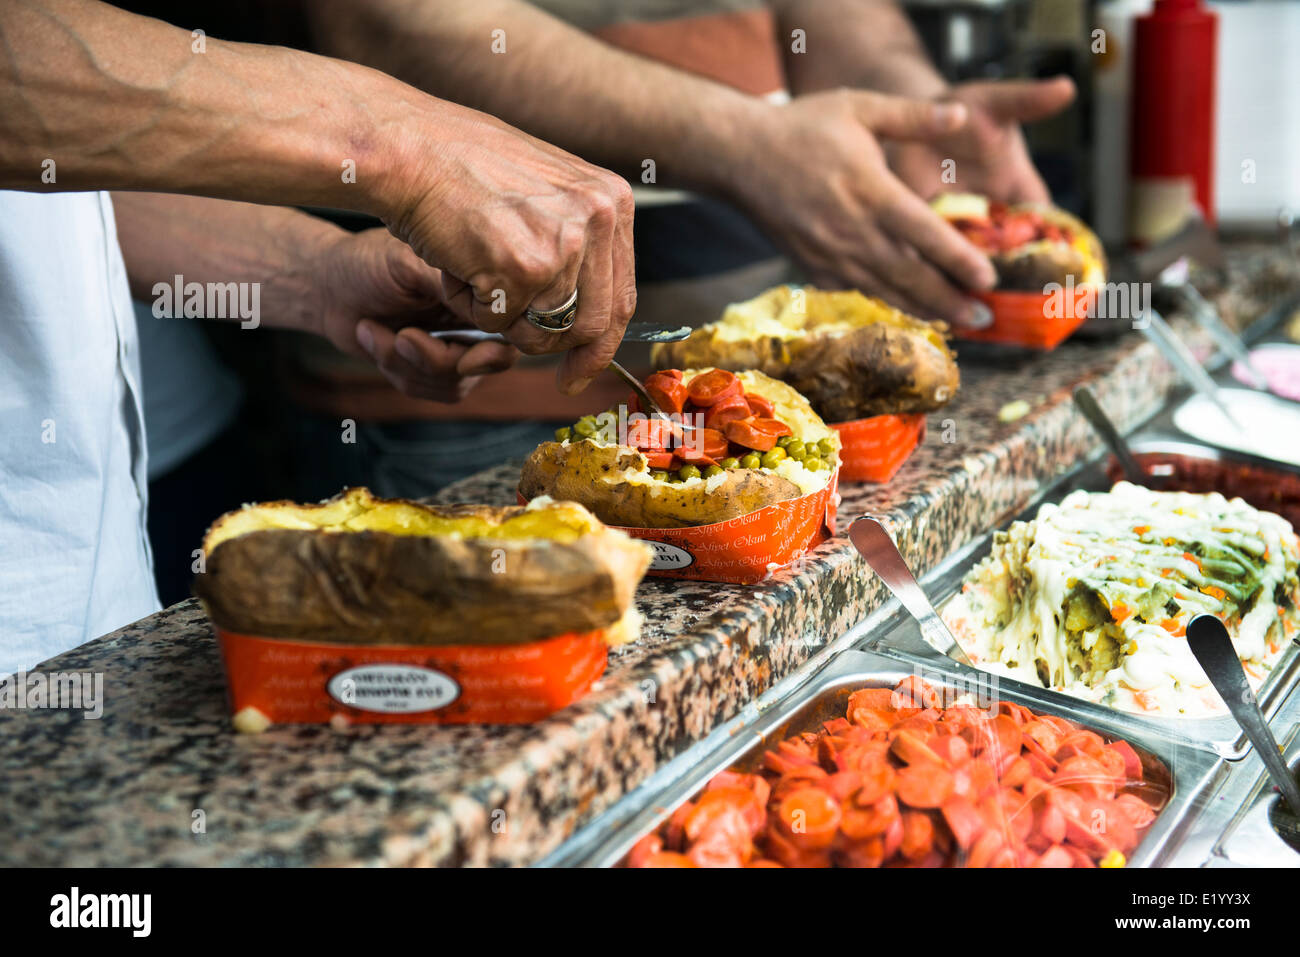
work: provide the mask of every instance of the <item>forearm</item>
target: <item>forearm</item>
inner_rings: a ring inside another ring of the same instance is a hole
[[[113,197],[118,236],[133,296],[144,301],[152,301],[156,282],[171,286],[179,274],[185,283],[249,283],[258,285],[262,324],[320,333],[320,290],[311,270],[329,246],[348,234],[344,230],[319,218],[291,209],[159,193],[117,192]]]
[[[746,132],[772,109],[763,101],[734,89],[619,50],[518,0],[481,0],[472,4],[426,0],[317,0],[307,6],[320,51],[373,66],[423,90],[480,109],[593,162],[639,179],[645,159],[655,160],[656,182],[726,192],[735,173],[735,154],[746,147]],[[505,52],[493,53],[493,30],[504,30]]]
[[[807,52],[795,53],[784,42],[786,72],[792,92],[796,95],[844,86],[922,98],[943,95],[948,85],[931,62],[906,15],[893,0],[772,0],[780,37],[788,38],[794,28],[806,31]]]
[[[395,181],[404,159],[425,152],[421,172],[436,179],[439,144],[411,143],[405,119],[440,111],[450,140],[476,114],[423,95],[375,71],[290,50],[204,39],[205,50],[195,52],[191,33],[90,0],[6,0],[0,4],[0,187],[28,190],[133,189],[188,193],[258,202],[331,205],[386,215],[401,190],[431,187]],[[345,161],[355,162],[355,177],[344,177]]]

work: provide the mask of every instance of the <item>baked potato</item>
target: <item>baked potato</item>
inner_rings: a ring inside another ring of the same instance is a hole
[[[654,345],[651,358],[657,368],[710,365],[728,369],[755,369],[786,382],[805,397],[825,421],[840,422],[878,415],[929,412],[950,401],[960,385],[956,359],[946,343],[946,324],[925,322],[856,291],[829,291],[780,285],[748,301],[729,305],[720,320],[699,328],[684,340]]]
[[[932,208],[951,223],[976,246],[988,254],[998,274],[997,290],[1042,292],[1048,284],[1098,285],[1105,282],[1107,264],[1103,247],[1097,236],[1079,219],[1061,209],[1045,204],[1004,205],[976,194],[948,193],[937,196],[932,202]]]
[[[653,555],[645,545],[603,524],[578,504],[538,501],[526,507],[430,506],[407,500],[380,499],[356,487],[316,506],[279,502],[248,506],[220,517],[209,529],[203,543],[205,571],[196,577],[195,589],[212,621],[227,631],[263,637],[368,645],[504,645],[605,628],[612,644],[636,638],[636,621],[631,598]]]
[[[656,431],[662,420],[613,410],[585,418],[534,450],[522,467],[519,491],[526,500],[542,496],[579,502],[605,523],[640,528],[681,528],[722,522],[826,487],[838,463],[839,439],[795,389],[756,370],[733,374],[714,369],[656,373],[645,384],[665,411],[698,416],[699,431]],[[687,397],[696,383],[707,377],[726,391],[707,405],[698,407]],[[672,409],[672,382],[678,382],[683,400]]]

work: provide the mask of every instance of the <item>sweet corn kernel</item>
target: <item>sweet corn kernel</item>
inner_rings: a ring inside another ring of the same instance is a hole
[[[1116,849],[1112,849],[1099,861],[1098,866],[1104,868],[1121,868],[1126,866],[1126,858],[1124,854]]]

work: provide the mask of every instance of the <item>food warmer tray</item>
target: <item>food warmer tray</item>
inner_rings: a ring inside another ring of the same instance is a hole
[[[644,785],[587,825],[538,866],[610,867],[618,864],[636,842],[670,816],[675,809],[705,787],[715,774],[732,766],[755,763],[767,746],[790,734],[814,728],[830,715],[830,702],[841,703],[844,692],[870,687],[891,687],[916,672],[916,665],[864,651],[844,650],[800,686],[756,712],[741,715],[712,732],[699,746],[678,756]],[[1000,687],[996,697],[1075,721],[1111,739],[1121,737],[1162,762],[1169,771],[1170,797],[1129,860],[1129,866],[1158,866],[1167,859],[1225,773],[1226,766],[1219,756],[1205,750],[1184,747],[1168,738],[1122,726],[1109,714],[1079,713],[1075,700],[1017,687]],[[929,683],[967,690],[968,669],[940,664],[922,674]]]
[[[998,675],[998,687],[1046,697],[1056,711],[1069,707],[1090,722],[1105,718],[1124,734],[1156,735],[1190,747],[1208,749],[1230,760],[1242,757],[1250,744],[1233,718],[1226,712],[1220,717],[1196,719],[1162,718],[1128,713]],[[951,555],[920,581],[936,608],[940,608],[956,594],[967,571],[990,553],[994,533],[1010,526],[1009,520]],[[863,640],[861,647],[906,661],[925,663],[951,662],[923,642],[915,621],[901,616],[892,630],[879,629]],[[1099,452],[1082,465],[1054,482],[1012,521],[1032,519],[1042,504],[1058,502],[1076,488],[1102,492],[1112,486],[1105,472],[1106,455]],[[1171,452],[1227,461],[1251,461],[1279,471],[1297,471],[1283,466],[1169,437],[1166,433],[1143,426],[1129,440],[1135,452]],[[1270,720],[1300,678],[1300,647],[1292,641],[1257,694],[1266,715]],[[953,666],[970,674],[972,670],[952,662]]]

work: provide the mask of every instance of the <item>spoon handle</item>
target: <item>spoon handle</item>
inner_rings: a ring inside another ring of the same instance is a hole
[[[644,386],[634,375],[618,362],[611,358],[608,368],[620,377],[634,392],[648,415],[652,415],[664,421],[688,431],[695,431],[696,427],[683,421],[674,421],[660,407],[647,391]],[[684,419],[685,415],[678,418]]]
[[[1127,480],[1135,484],[1147,484],[1149,478],[1133,456],[1127,444],[1110,418],[1103,410],[1090,389],[1085,386],[1081,386],[1073,392],[1073,401],[1092,426],[1100,435],[1119,462]]]
[[[866,561],[905,608],[918,622],[923,640],[937,651],[967,665],[972,664],[915,579],[889,533],[879,521],[870,517],[862,517],[853,522],[849,530],[849,538]]]
[[[1284,761],[1277,743],[1263,715],[1226,628],[1214,615],[1202,614],[1194,617],[1186,628],[1187,640],[1190,649],[1256,750],[1286,802],[1294,813],[1300,814],[1300,788]]]

